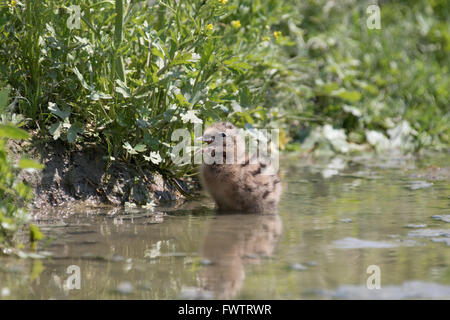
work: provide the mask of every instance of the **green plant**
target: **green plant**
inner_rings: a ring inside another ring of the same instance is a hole
[[[393,146],[413,151],[431,147],[440,148],[447,146],[450,138],[448,103],[450,34],[445,13],[449,6],[445,0],[381,3],[382,30],[369,30],[365,25],[368,1],[348,1],[336,3],[323,0],[299,2],[292,0],[223,1],[215,0],[175,1],[95,1],[38,0],[22,2],[0,8],[0,81],[9,84],[17,100],[17,111],[29,120],[27,125],[68,143],[90,142],[107,146],[110,161],[124,161],[135,166],[149,166],[169,177],[180,177],[194,171],[192,166],[176,166],[171,159],[172,133],[178,128],[187,128],[192,132],[194,123],[208,123],[226,117],[242,127],[279,127],[284,143],[301,144],[309,136],[310,143],[315,134],[326,132],[341,132],[341,147],[334,146],[333,152],[348,152],[372,143],[372,132],[377,132]],[[68,24],[75,18],[72,5],[80,6],[79,24]],[[395,137],[399,129],[402,137],[400,144]]]
[[[66,22],[70,15],[67,1],[40,1],[33,4],[41,14],[30,17],[27,8],[19,7],[2,12],[9,17],[2,34],[20,44],[18,52],[4,42],[1,53],[17,55],[17,70],[5,70],[11,74],[9,81],[16,91],[26,95],[20,110],[31,119],[37,108],[29,104],[35,95],[28,96],[29,79],[40,78],[31,83],[39,83],[39,127],[46,130],[56,139],[61,138],[72,144],[79,136],[85,141],[105,142],[111,159],[118,159],[143,165],[148,162],[167,176],[182,176],[193,167],[177,168],[170,158],[171,136],[175,129],[186,127],[191,130],[194,122],[205,122],[230,116],[237,122],[255,123],[254,118],[265,119],[268,111],[257,104],[262,101],[265,88],[261,72],[268,73],[267,45],[276,46],[276,40],[261,40],[270,36],[267,19],[249,13],[241,16],[240,11],[243,5],[253,11],[264,10],[268,13],[270,8],[261,3],[256,5],[249,1],[240,5],[223,1],[201,1],[187,2],[168,1],[151,4],[133,1],[76,2],[83,14],[80,29],[69,29]],[[22,25],[32,22],[42,27],[38,40],[30,38],[29,30]],[[30,56],[39,56],[38,72],[28,67]],[[3,69],[12,68],[3,60]]]
[[[8,157],[5,144],[7,139],[15,139],[24,140],[30,137],[27,132],[10,123],[2,123],[0,126],[0,246],[11,246],[15,245],[14,239],[18,231],[21,227],[29,222],[29,216],[26,208],[31,197],[31,188],[23,182],[18,181],[17,177],[19,170],[23,169],[32,170],[37,170],[42,169],[42,165],[32,160],[25,157],[20,160],[16,167]],[[30,225],[30,238],[32,245],[38,240],[42,238],[37,227]],[[0,101],[0,108],[4,103],[4,95]]]
[[[450,80],[448,69],[449,64],[450,32],[445,14],[450,9],[446,1],[381,2],[381,29],[370,30],[366,26],[368,1],[351,1],[340,4],[332,4],[326,1],[317,1],[317,3],[305,2],[297,6],[292,6],[293,14],[281,22],[280,28],[286,36],[296,41],[296,46],[283,52],[292,86],[287,86],[282,80],[277,86],[284,95],[284,126],[295,140],[303,141],[318,125],[330,124],[336,129],[343,128],[348,142],[358,144],[368,142],[367,135],[374,130],[381,133],[391,146],[409,151],[417,151],[423,148],[441,148],[449,145],[450,134],[448,101]],[[295,120],[300,112],[318,121]],[[402,138],[399,144],[399,131]]]

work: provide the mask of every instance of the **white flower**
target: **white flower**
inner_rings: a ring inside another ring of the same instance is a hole
[[[200,60],[201,58],[201,56],[200,55],[196,53],[192,53],[191,60],[191,61],[196,62]]]
[[[173,85],[170,85],[169,90],[172,94],[174,96],[179,95],[177,94],[181,94],[181,90],[177,87]]]
[[[348,142],[346,140],[346,135],[344,130],[342,129],[334,129],[331,125],[327,124],[323,126],[323,133],[324,137],[328,140],[335,149],[343,153],[347,153],[349,150]]]
[[[125,142],[123,146],[123,148],[127,150],[128,153],[133,154],[137,154],[137,153],[130,144],[129,142]]]
[[[132,209],[137,207],[135,203],[129,202],[125,202],[124,206],[125,206],[126,209]]]
[[[357,108],[353,106],[345,105],[343,105],[343,109],[344,111],[352,114],[356,117],[360,117],[362,116],[362,112]]]
[[[232,102],[232,107],[234,112],[242,112],[242,107],[235,101]]]
[[[149,201],[151,202],[148,202],[144,205],[142,207],[143,209],[147,209],[153,211],[155,204],[153,201]]]
[[[202,124],[203,122],[201,119],[196,116],[197,111],[195,110],[189,110],[185,113],[180,115],[183,122],[184,123],[186,123],[190,122],[194,124]]]
[[[392,128],[387,131],[388,135],[389,135],[392,148],[398,148],[409,149],[413,148],[413,140],[412,136],[414,136],[418,134],[416,130],[411,127],[408,121],[403,121],[397,126]]]
[[[151,161],[153,163],[157,165],[162,162],[162,159],[159,153],[160,152],[156,152],[152,151],[149,156],[145,156],[144,154],[144,159],[147,161]]]
[[[366,131],[366,138],[369,144],[370,144],[380,150],[385,150],[390,148],[390,142],[388,138],[383,134],[379,132],[372,130],[370,131]]]

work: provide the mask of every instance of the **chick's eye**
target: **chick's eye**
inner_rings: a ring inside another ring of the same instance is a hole
[[[226,137],[226,135],[223,131],[221,134],[222,137]]]

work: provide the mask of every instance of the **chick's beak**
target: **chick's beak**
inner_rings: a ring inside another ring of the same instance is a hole
[[[208,144],[208,145],[212,143],[214,141],[214,137],[212,136],[202,136],[197,138],[194,140],[204,142]],[[202,148],[199,148],[195,153],[195,155],[199,153],[203,153],[210,147],[206,146]]]
[[[200,141],[204,142],[208,144],[212,143],[214,140],[215,139],[211,136],[203,136],[196,138],[196,141]]]

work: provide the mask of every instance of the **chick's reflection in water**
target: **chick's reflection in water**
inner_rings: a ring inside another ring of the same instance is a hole
[[[206,259],[210,260],[213,264],[206,266],[201,276],[202,288],[213,293],[215,298],[224,299],[229,299],[235,297],[239,292],[243,285],[245,278],[245,264],[263,263],[266,257],[271,256],[282,233],[282,223],[280,217],[276,214],[234,214],[232,215],[218,215],[212,222],[205,240],[203,255]]]

